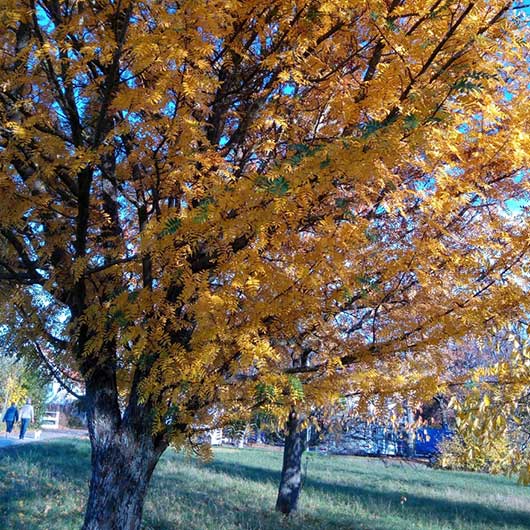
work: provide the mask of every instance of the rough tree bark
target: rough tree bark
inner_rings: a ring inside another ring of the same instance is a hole
[[[283,457],[283,462],[276,506],[276,510],[286,515],[297,510],[298,500],[302,485],[302,457],[305,450],[305,439],[306,435],[305,430],[300,430],[301,419],[293,408],[289,415],[286,427],[285,442]]]
[[[92,440],[92,474],[83,530],[139,530],[141,526],[142,514],[145,497],[152,473],[163,451],[158,448],[153,447],[152,441],[146,437],[140,438],[133,436],[129,433],[117,433],[106,439]]]
[[[138,394],[134,392],[126,408],[122,412],[118,404],[114,369],[102,366],[95,369],[92,376],[87,384],[86,393],[89,432],[92,450],[91,461],[91,478],[83,530],[139,530],[141,525],[143,505],[148,486],[157,462],[167,446],[166,438],[152,434],[152,422],[148,406],[139,403]]]

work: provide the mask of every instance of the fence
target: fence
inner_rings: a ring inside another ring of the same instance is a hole
[[[60,411],[53,411],[47,410],[44,414],[41,424],[42,429],[59,429],[59,419]]]

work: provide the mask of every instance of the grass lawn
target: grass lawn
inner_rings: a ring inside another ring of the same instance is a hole
[[[236,530],[276,530],[280,529],[305,530],[411,530],[530,529],[530,489],[517,486],[509,479],[479,474],[439,471],[397,462],[386,463],[373,459],[308,455],[307,474],[298,515],[287,520],[273,512],[282,452],[258,450],[219,449],[213,462],[204,464],[168,450],[156,470],[144,511],[144,529],[149,530]],[[89,476],[89,444],[83,441],[64,440],[0,450],[0,530],[76,530],[81,524]]]

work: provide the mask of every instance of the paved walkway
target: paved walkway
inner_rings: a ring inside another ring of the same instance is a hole
[[[74,429],[46,430],[41,431],[40,437],[35,438],[35,431],[29,431],[23,440],[19,440],[17,431],[10,434],[0,433],[0,449],[3,448],[37,442],[43,442],[55,439],[64,438],[85,438],[89,435],[86,431]]]

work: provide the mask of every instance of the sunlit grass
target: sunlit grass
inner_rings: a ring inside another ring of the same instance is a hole
[[[362,529],[377,530],[444,529],[463,530],[530,529],[530,490],[516,485],[511,479],[480,474],[444,472],[397,462],[386,463],[372,459],[307,455],[307,474],[298,515],[287,520],[273,512],[282,452],[257,450],[218,449],[214,462],[204,464],[170,451],[164,456],[155,473],[144,513],[144,528],[151,530],[236,530],[276,530],[282,528],[296,530],[331,530]],[[89,444],[82,441],[58,441],[50,443],[6,449],[0,452],[0,530],[73,530],[81,526],[89,475]]]

